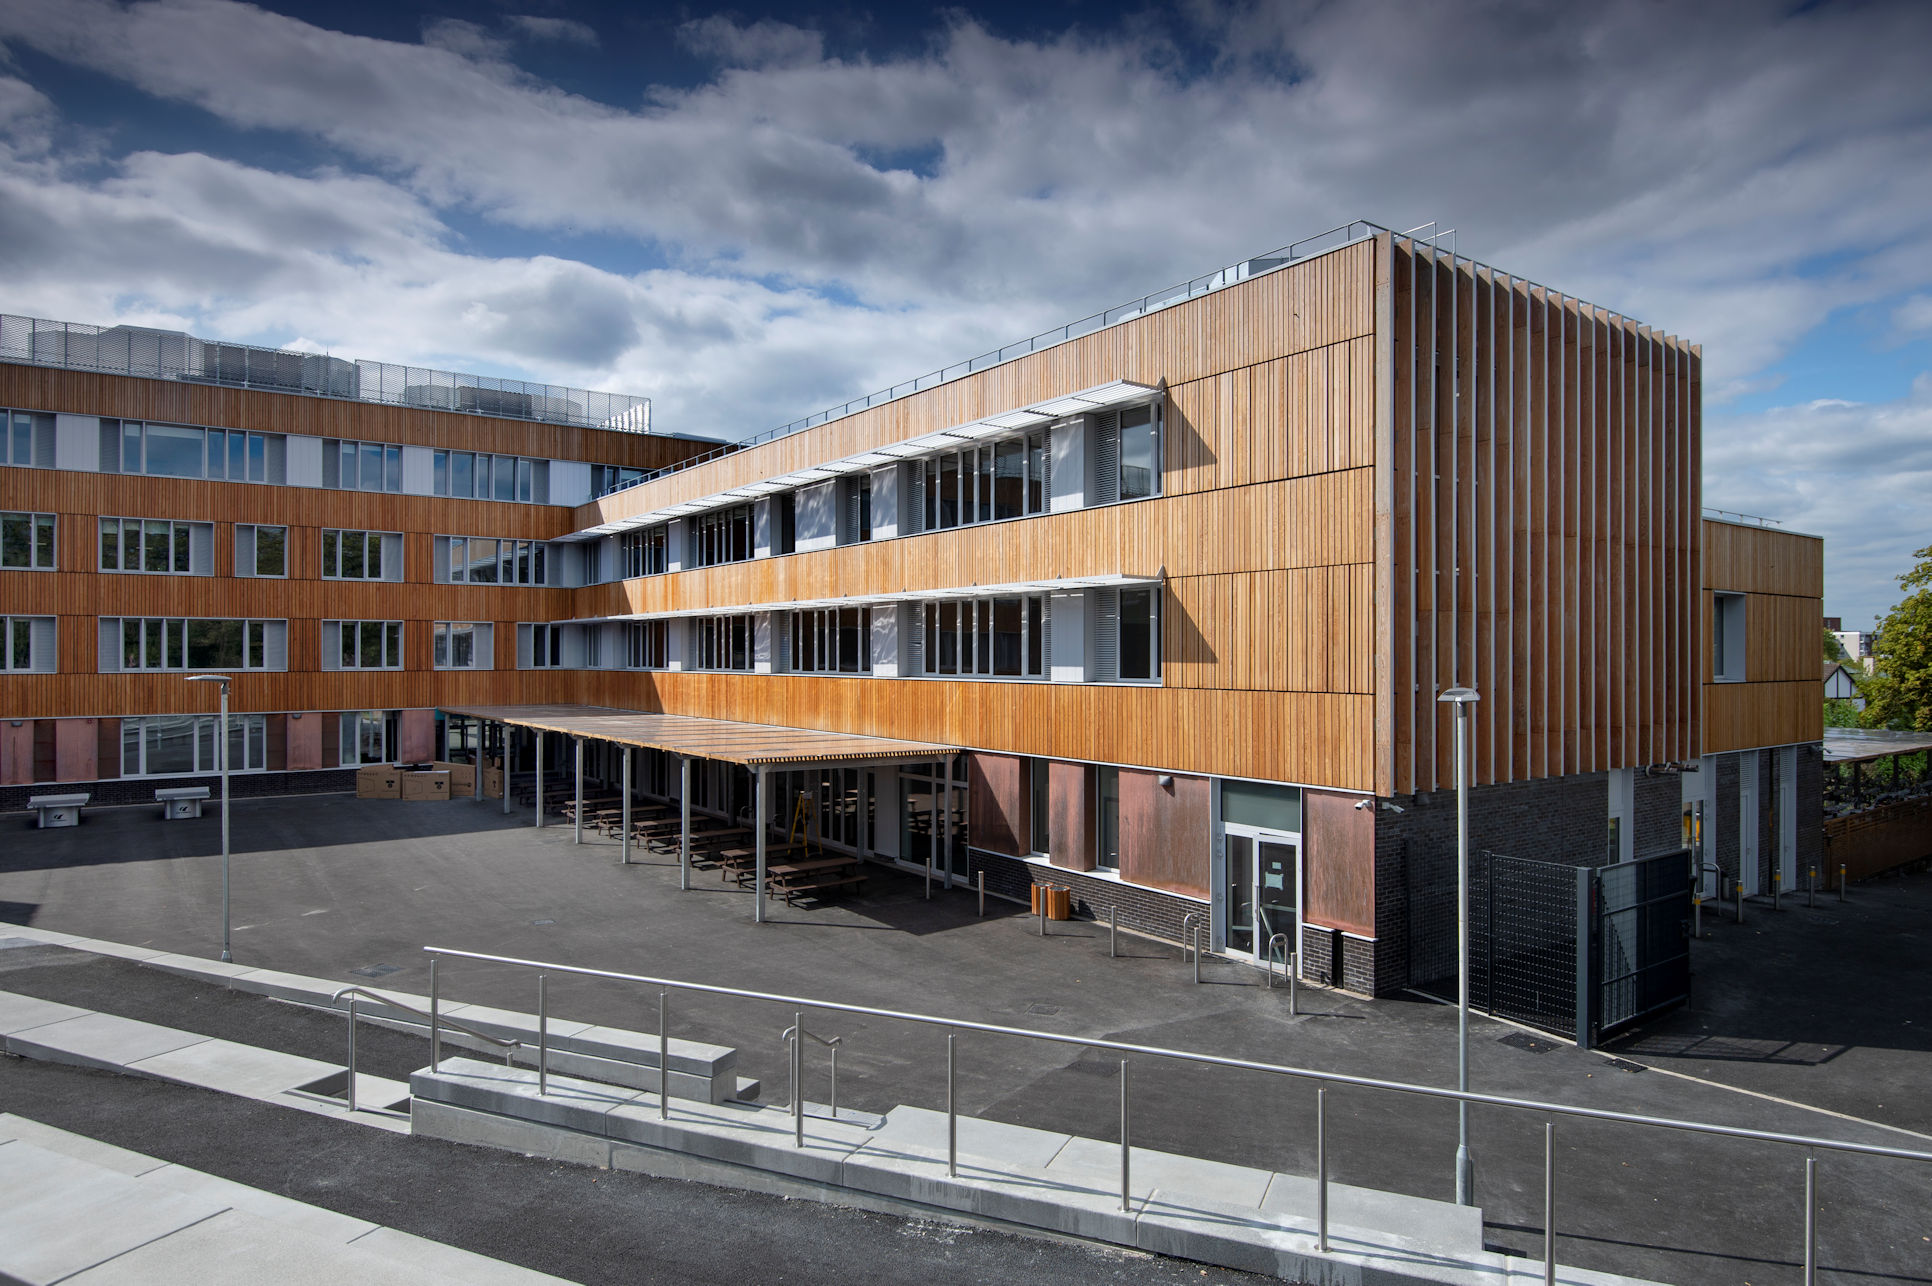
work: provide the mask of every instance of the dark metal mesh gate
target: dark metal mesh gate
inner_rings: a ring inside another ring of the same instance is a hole
[[[1644,859],[1595,868],[1592,908],[1595,925],[1591,986],[1594,994],[1593,1035],[1598,1038],[1687,999],[1690,985],[1690,930],[1693,873],[1688,849]]]
[[[1577,940],[1577,867],[1486,853],[1472,854],[1470,947],[1471,1003],[1484,1011],[1565,1035],[1575,1035]]]

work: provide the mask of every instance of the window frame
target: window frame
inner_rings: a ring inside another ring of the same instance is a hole
[[[58,617],[48,615],[0,614],[0,674],[50,674],[58,671]],[[41,622],[46,622],[52,656],[40,657],[34,642],[35,626]],[[16,656],[24,649],[25,665],[15,665]]]
[[[17,571],[58,571],[58,514],[23,510],[0,512],[0,570]],[[25,528],[25,544],[26,562],[19,564],[5,562],[5,525],[19,521]],[[43,548],[42,530],[46,533],[44,542],[46,561],[40,561]]]

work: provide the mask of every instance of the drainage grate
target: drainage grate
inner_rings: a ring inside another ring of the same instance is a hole
[[[1610,1067],[1632,1073],[1640,1073],[1648,1070],[1644,1065],[1614,1057],[1610,1057],[1605,1060]]]
[[[400,971],[400,966],[379,963],[348,971],[354,975],[373,979],[385,977]]]
[[[1025,1013],[1041,1016],[1055,1016],[1060,1012],[1060,1008],[1055,1005],[1040,1003],[1034,1003],[1026,1006]]]
[[[1526,1032],[1516,1031],[1499,1038],[1499,1043],[1515,1048],[1538,1054],[1549,1052],[1560,1047],[1558,1042],[1534,1036]]]

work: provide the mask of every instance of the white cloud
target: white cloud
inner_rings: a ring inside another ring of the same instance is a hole
[[[766,19],[743,25],[721,14],[683,23],[678,30],[679,41],[691,51],[725,65],[742,68],[769,68],[799,66],[819,62],[823,55],[823,35],[815,31]]]
[[[1921,294],[1910,297],[1899,304],[1893,315],[1894,326],[1900,332],[1910,335],[1932,331],[1932,294]]]
[[[583,22],[566,18],[529,15],[512,15],[506,19],[507,25],[532,39],[579,45],[588,48],[598,47],[600,43],[596,30]]]

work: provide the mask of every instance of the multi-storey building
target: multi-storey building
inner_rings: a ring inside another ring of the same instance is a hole
[[[1590,867],[1690,847],[1709,892],[1790,882],[1818,845],[1820,541],[1700,514],[1700,350],[1580,300],[1367,225],[1352,226],[730,448],[594,427],[627,408],[552,424],[505,417],[503,405],[389,406],[342,396],[58,370],[39,348],[0,367],[0,394],[30,442],[0,473],[9,560],[0,585],[29,673],[0,677],[0,782],[108,780],[205,770],[204,700],[164,672],[205,665],[241,670],[249,719],[235,762],[271,775],[431,754],[509,726],[529,764],[529,729],[569,725],[510,709],[535,703],[608,707],[923,743],[927,759],[789,763],[768,810],[808,794],[827,842],[1017,897],[1048,880],[1133,927],[1175,940],[1198,920],[1217,951],[1260,959],[1283,931],[1312,975],[1378,994],[1438,976],[1453,945],[1454,715],[1441,694],[1470,687],[1473,842],[1493,853]],[[677,751],[697,759],[693,797],[721,813],[749,808],[755,774],[677,744],[642,741],[634,780],[656,795],[678,791]],[[616,756],[593,744],[592,769],[612,777]]]

